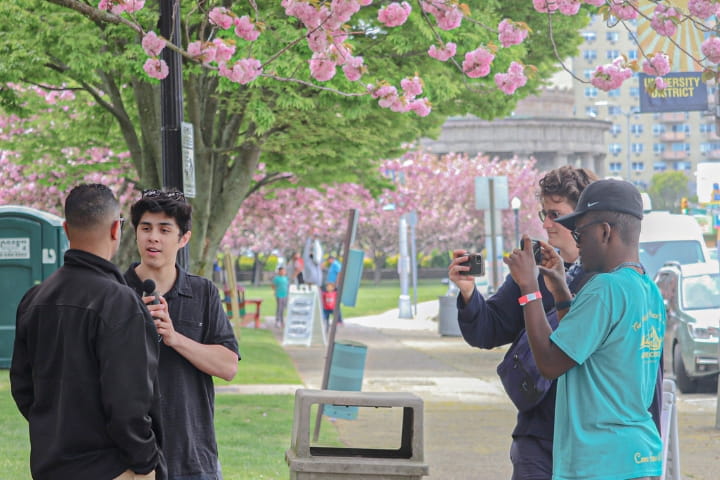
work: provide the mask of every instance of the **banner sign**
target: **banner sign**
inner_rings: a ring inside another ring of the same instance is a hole
[[[707,84],[701,80],[701,72],[673,72],[662,77],[667,84],[667,88],[660,90],[654,89],[655,77],[639,73],[639,83],[640,113],[671,112],[708,111],[708,97]]]

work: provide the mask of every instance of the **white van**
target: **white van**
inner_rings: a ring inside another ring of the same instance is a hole
[[[693,216],[674,214],[664,211],[652,211],[644,213],[641,227],[639,259],[652,279],[659,268],[663,266],[667,261],[676,261],[682,264],[705,262],[709,260],[709,253],[705,244],[701,228]]]

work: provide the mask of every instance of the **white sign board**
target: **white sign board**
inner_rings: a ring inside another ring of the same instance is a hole
[[[194,198],[196,193],[195,182],[194,147],[194,133],[193,126],[191,123],[183,122],[181,124],[181,142],[182,154],[183,176],[183,192],[186,197],[190,198]]]
[[[495,210],[509,209],[510,207],[508,196],[508,180],[506,176],[497,176],[495,177],[475,177],[475,208],[479,210],[489,210],[491,207],[491,196],[494,196],[494,206]],[[492,179],[492,189],[490,188],[491,184],[490,179]]]
[[[282,345],[297,344],[309,346],[315,343],[327,343],[326,333],[322,325],[319,290],[317,286],[299,285],[301,286],[291,285],[289,290],[288,301],[288,310],[286,318]]]
[[[0,238],[0,260],[9,260],[30,259],[30,238]]]

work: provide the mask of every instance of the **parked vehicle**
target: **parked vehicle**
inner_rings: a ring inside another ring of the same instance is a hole
[[[670,261],[675,261],[682,264],[705,262],[709,260],[709,251],[705,244],[701,228],[694,217],[687,215],[672,214],[665,211],[651,211],[644,214],[641,227],[639,259],[652,279],[661,266]]]
[[[700,382],[707,381],[716,384],[718,372],[718,338],[720,322],[720,275],[717,262],[698,263],[682,265],[674,261],[668,263],[659,269],[655,277],[655,281],[661,292],[666,306],[667,320],[664,342],[664,360],[665,370],[670,371],[675,375],[676,383],[681,392],[688,393],[696,391]]]

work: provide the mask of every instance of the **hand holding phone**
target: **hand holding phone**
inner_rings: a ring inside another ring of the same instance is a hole
[[[469,266],[471,270],[459,272],[461,275],[476,276],[485,276],[485,266],[484,261],[481,254],[473,253],[467,253],[468,260],[459,264],[459,265],[464,266]]]

